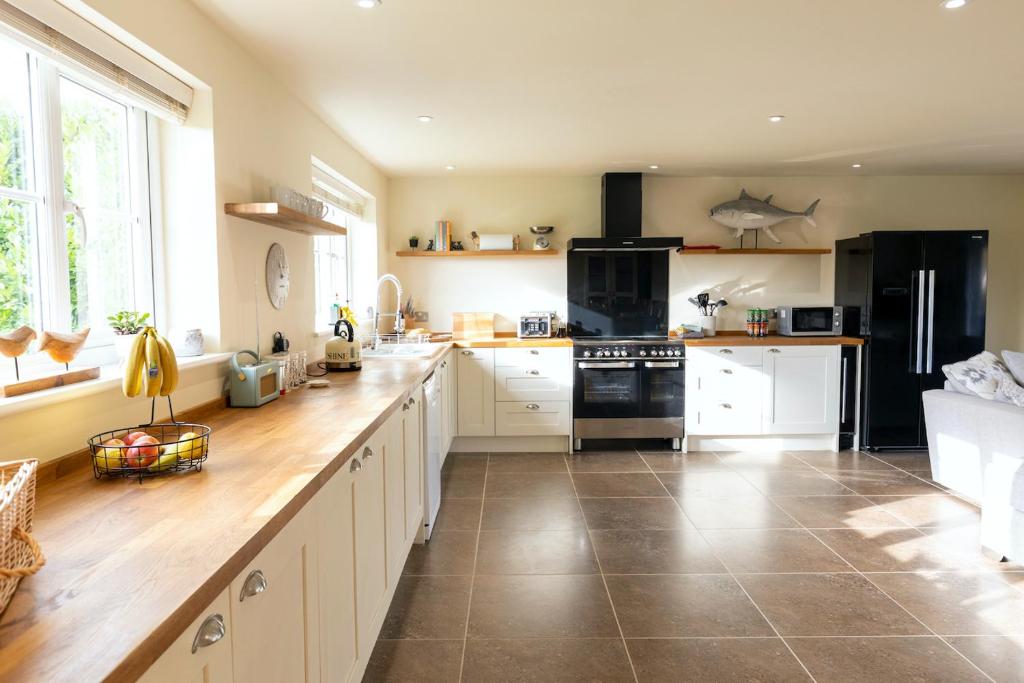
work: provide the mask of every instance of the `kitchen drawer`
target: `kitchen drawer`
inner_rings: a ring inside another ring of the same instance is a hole
[[[712,363],[718,364],[729,363],[745,366],[761,366],[763,362],[763,348],[759,346],[725,346],[717,347],[689,347],[686,352],[688,364],[699,363],[697,364]]]
[[[553,374],[548,368],[532,368],[500,366],[495,368],[495,400],[500,402],[505,401],[569,401],[571,397],[571,387],[568,372],[556,370]]]
[[[568,372],[571,366],[571,348],[558,347],[554,348],[540,348],[521,347],[517,348],[501,348],[495,349],[495,367],[516,367],[528,369],[539,369],[548,374],[553,374],[557,372]]]
[[[495,432],[498,436],[570,435],[571,431],[571,404],[567,401],[533,401],[531,402],[501,402],[495,404]]]
[[[746,366],[724,361],[717,361],[689,367],[696,381],[689,388],[703,396],[726,400],[740,401],[744,397],[761,396],[764,378],[761,366]]]
[[[687,406],[687,418],[686,427],[688,433],[716,435],[745,435],[761,433],[762,421],[760,395],[742,396],[735,398],[719,398],[706,395],[699,400]]]

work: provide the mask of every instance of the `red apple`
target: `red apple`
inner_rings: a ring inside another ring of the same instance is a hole
[[[123,440],[125,444],[130,446],[134,444],[136,440],[149,434],[141,431],[135,431],[129,433],[125,436]]]
[[[159,456],[159,442],[156,438],[149,435],[144,435],[135,439],[125,455],[125,459],[129,467],[136,467],[138,468],[147,467],[154,462]]]

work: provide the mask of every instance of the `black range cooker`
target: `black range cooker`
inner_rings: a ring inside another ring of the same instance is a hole
[[[582,439],[672,439],[674,448],[679,449],[684,433],[685,347],[680,339],[642,339],[574,339],[573,414],[574,446],[577,451],[582,447]]]
[[[567,252],[567,329],[574,342],[573,416],[574,448],[580,450],[583,439],[672,439],[674,448],[680,448],[684,432],[685,348],[681,340],[669,339],[669,253],[683,246],[682,237],[643,237],[641,233],[642,175],[637,173],[608,173],[602,179],[602,237],[570,239]]]

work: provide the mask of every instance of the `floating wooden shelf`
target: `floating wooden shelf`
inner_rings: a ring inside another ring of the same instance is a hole
[[[749,248],[695,249],[684,249],[678,252],[684,255],[824,255],[832,253],[832,249],[826,248],[763,248],[759,249]]]
[[[470,258],[477,257],[529,257],[558,255],[559,251],[553,248],[544,250],[488,250],[484,251],[478,250],[470,251],[466,250],[441,252],[431,251],[396,251],[396,257],[424,257],[437,258],[460,257]]]
[[[344,227],[313,217],[274,202],[265,203],[226,203],[224,207],[225,214],[309,235],[344,235],[348,233]]]

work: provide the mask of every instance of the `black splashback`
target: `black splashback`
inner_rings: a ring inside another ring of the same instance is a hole
[[[635,338],[652,337],[664,337],[668,334],[669,266],[669,251],[576,251],[567,253],[567,269],[568,327],[569,335],[575,338],[600,337]]]

